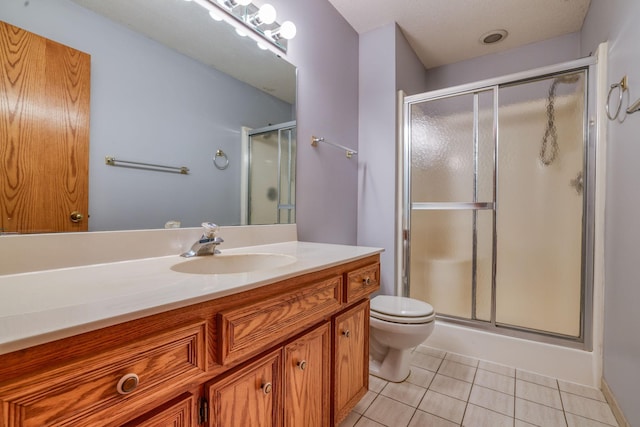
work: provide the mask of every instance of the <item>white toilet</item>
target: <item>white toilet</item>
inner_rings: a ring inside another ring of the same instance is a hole
[[[404,297],[383,295],[379,295],[370,300],[370,358],[369,370],[370,374],[392,382],[403,382],[410,374],[409,363],[411,349],[420,344],[430,335],[433,330],[435,322],[435,312],[431,305],[422,301]]]

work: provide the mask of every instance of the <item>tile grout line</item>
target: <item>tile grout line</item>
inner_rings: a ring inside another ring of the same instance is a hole
[[[464,409],[462,420],[460,424],[461,426],[464,424],[464,420],[466,415],[469,404],[470,397],[471,395],[477,374],[477,372],[478,368],[476,367],[474,374],[473,380],[471,384],[471,388],[467,397],[465,407],[465,411]]]
[[[568,427],[568,421],[567,416],[564,405],[562,394],[560,391],[560,386],[558,381],[556,378],[556,384],[558,387],[558,392],[560,396],[560,400],[562,408],[562,411],[565,422],[565,423]]]
[[[518,372],[514,371],[513,383],[514,387],[513,399],[514,409],[513,423],[514,427],[515,427],[516,419],[516,402],[517,404],[516,395],[517,391],[516,386],[517,388],[517,377],[516,379],[517,373]]]

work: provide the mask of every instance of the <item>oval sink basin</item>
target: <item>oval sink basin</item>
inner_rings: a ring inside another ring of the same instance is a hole
[[[296,258],[292,256],[279,254],[232,254],[228,255],[222,254],[219,255],[199,257],[173,265],[170,269],[177,272],[196,274],[229,274],[253,272],[254,271],[271,269],[291,264],[295,262]]]

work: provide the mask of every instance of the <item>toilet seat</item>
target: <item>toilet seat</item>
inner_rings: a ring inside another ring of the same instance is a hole
[[[432,322],[436,316],[433,307],[429,304],[425,302],[409,298],[396,296],[380,295],[373,298],[370,303],[370,316],[377,319],[394,323],[411,324],[422,324]]]

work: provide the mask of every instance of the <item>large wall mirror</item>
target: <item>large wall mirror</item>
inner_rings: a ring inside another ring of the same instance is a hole
[[[239,37],[228,23],[214,21],[196,2],[180,0],[2,0],[0,20],[91,55],[91,67],[88,231],[101,231],[163,228],[169,226],[195,227],[204,221],[213,221],[221,225],[287,223],[295,221],[296,93],[296,68],[271,50],[260,50],[252,39]],[[189,168],[187,175],[130,164],[118,168],[105,163],[106,156],[125,161]]]

